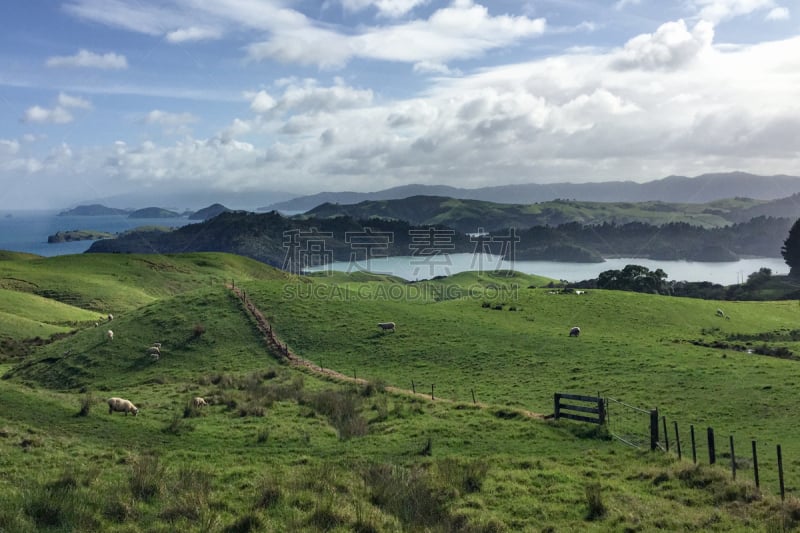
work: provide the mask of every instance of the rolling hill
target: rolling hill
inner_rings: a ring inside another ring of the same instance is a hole
[[[224,253],[162,257],[88,255],[68,260],[7,259],[6,291],[20,292],[19,315],[33,316],[47,309],[32,291],[63,296],[58,276],[84,273],[108,292],[118,289],[122,312],[114,318],[115,338],[109,342],[91,325],[79,325],[75,333],[42,346],[12,366],[0,362],[0,450],[4,474],[0,479],[0,530],[207,531],[563,531],[672,530],[739,531],[791,529],[798,525],[796,500],[779,501],[775,468],[767,452],[782,443],[790,495],[796,490],[800,436],[792,417],[798,379],[797,361],[714,346],[716,342],[757,342],[798,352],[799,342],[792,334],[798,307],[791,302],[725,302],[726,320],[716,315],[717,302],[598,290],[578,294],[531,287],[547,280],[513,273],[469,274],[417,283],[361,274],[297,277]],[[671,453],[639,451],[608,438],[626,419],[612,409],[608,430],[580,423],[532,418],[526,412],[551,413],[554,391],[598,393],[659,412],[681,426],[686,451],[688,423],[738,437],[739,478],[733,482],[724,459],[719,466],[696,465]],[[320,367],[354,377],[344,384],[328,374],[293,366],[269,353],[244,303],[261,311],[282,342]],[[109,414],[101,399],[110,396],[130,397],[142,411],[137,417]],[[743,439],[759,440],[762,488],[755,489]],[[74,303],[89,304],[99,285],[86,283],[73,287]],[[156,339],[163,344],[163,358],[153,363],[144,351]],[[220,281],[234,277],[247,296],[243,303]],[[397,323],[396,333],[380,333],[374,323],[389,318]],[[192,396],[204,396],[211,405],[198,411],[187,406]],[[582,326],[581,337],[569,337],[566,332],[575,324]],[[30,274],[13,263],[35,261]]]
[[[468,189],[445,186],[417,185],[407,185],[368,193],[346,192],[326,192],[271,204],[258,210],[275,210],[293,212],[304,212],[324,203],[354,204],[365,201],[400,199],[418,195],[445,196],[460,199],[471,199],[498,203],[527,204],[562,199],[605,202],[637,202],[656,201],[674,203],[704,203],[727,198],[740,197],[767,200],[782,198],[800,192],[800,177],[783,175],[763,176],[740,172],[706,174],[694,177],[671,176],[658,180],[641,183],[630,181],[615,181],[595,183],[532,183]]]
[[[304,215],[315,218],[328,218],[338,216],[349,216],[357,219],[384,218],[409,221],[413,225],[444,225],[462,232],[495,231],[510,227],[525,229],[535,226],[556,226],[573,222],[587,225],[620,224],[639,222],[657,226],[669,223],[684,223],[707,228],[722,227],[737,221],[751,220],[738,214],[744,212],[756,213],[761,216],[771,215],[771,210],[765,209],[755,210],[765,202],[748,199],[735,199],[721,200],[705,204],[672,204],[661,202],[601,202],[557,200],[532,204],[506,204],[475,200],[469,200],[430,196],[414,196],[397,200],[367,201],[349,205],[325,203],[310,210]],[[795,204],[794,217],[800,216],[800,204]],[[780,212],[788,216],[792,211],[784,209]]]

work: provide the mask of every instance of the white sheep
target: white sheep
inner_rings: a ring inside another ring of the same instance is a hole
[[[130,400],[114,397],[108,399],[107,402],[109,406],[109,414],[111,414],[115,411],[120,412],[124,412],[126,416],[130,412],[135,416],[138,414],[139,410]]]
[[[160,356],[160,350],[158,347],[154,346],[147,348],[147,354],[150,355],[155,355]]]
[[[193,407],[196,408],[207,406],[209,404],[201,397],[194,397],[191,402]]]
[[[107,316],[108,321],[112,321],[114,318],[113,314],[110,314],[110,312]]]
[[[161,348],[161,343],[159,342],[155,342],[151,344],[153,345],[152,346],[159,349]]]
[[[580,327],[575,326],[577,327],[571,327],[569,334],[570,337],[578,337],[580,334]]]
[[[113,331],[109,329],[106,333],[106,335],[109,341],[113,341],[114,336],[114,332]]]
[[[719,308],[716,311],[716,316],[723,317],[725,316],[725,314],[723,310]]]

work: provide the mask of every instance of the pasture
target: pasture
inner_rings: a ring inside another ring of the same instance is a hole
[[[735,531],[795,526],[795,499],[783,505],[769,491],[762,496],[747,482],[734,483],[722,468],[697,467],[666,454],[634,450],[613,441],[593,426],[528,418],[523,411],[551,413],[554,391],[610,395],[644,407],[657,406],[671,418],[783,443],[786,457],[796,458],[800,437],[790,424],[797,361],[703,347],[734,332],[747,335],[788,330],[796,320],[797,302],[724,303],[730,321],[714,316],[719,303],[605,291],[576,295],[541,287],[550,281],[518,274],[507,276],[471,273],[415,285],[361,274],[297,278],[225,253],[181,256],[96,256],[51,260],[10,258],[0,262],[0,279],[13,278],[24,298],[43,297],[92,312],[114,310],[114,341],[103,339],[102,330],[76,319],[68,325],[72,333],[1,365],[0,413],[0,530],[217,531],[596,531],[680,529]],[[224,283],[232,279],[264,313],[291,350],[318,364],[364,380],[357,385],[342,383],[283,363],[267,352],[256,326]],[[110,413],[102,400],[112,395],[130,399],[142,410],[136,417]],[[386,392],[388,385],[410,390],[412,380],[420,393],[434,385],[437,399]],[[162,359],[154,363],[144,352],[154,341],[162,344]],[[798,486],[798,461],[791,458],[787,478]],[[208,399],[210,406],[192,410],[188,403],[195,395]],[[787,335],[764,342],[797,349]],[[396,332],[381,332],[376,323],[395,321]],[[581,326],[580,338],[567,335],[573,325]]]

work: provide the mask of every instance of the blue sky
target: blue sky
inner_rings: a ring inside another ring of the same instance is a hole
[[[119,0],[11,0],[0,5],[0,209],[58,207],[98,199],[114,204],[147,197],[153,204],[198,193],[233,192],[245,195],[256,207],[286,196],[330,190],[370,191],[408,183],[446,184],[461,187],[565,181],[652,180],[672,174],[695,175],[712,171],[742,170],[760,174],[800,174],[800,4],[795,0]]]

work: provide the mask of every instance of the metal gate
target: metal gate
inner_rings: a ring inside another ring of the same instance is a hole
[[[613,398],[606,398],[607,425],[611,435],[625,444],[637,448],[647,448],[654,449],[658,442],[658,418],[657,411],[639,408]],[[655,424],[652,423],[655,418]]]

